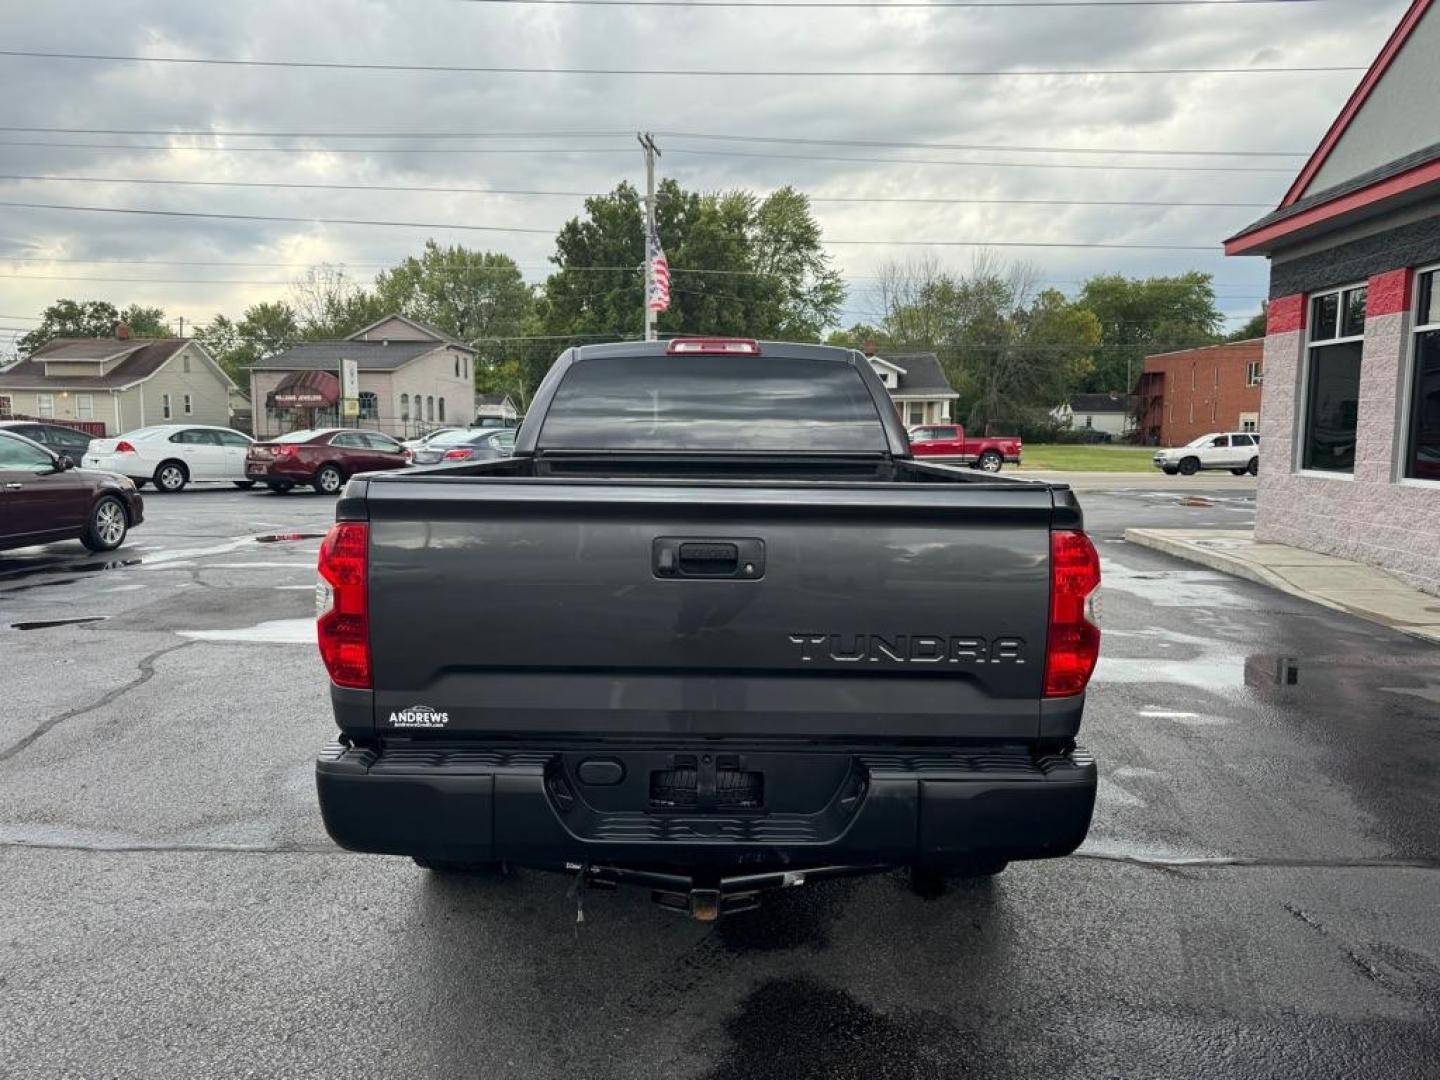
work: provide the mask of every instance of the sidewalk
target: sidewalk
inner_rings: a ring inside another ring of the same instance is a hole
[[[1283,592],[1390,627],[1419,638],[1440,644],[1440,598],[1411,588],[1384,571],[1363,564],[1286,545],[1255,542],[1252,530],[1190,529],[1139,529],[1126,529],[1126,541],[1278,589]]]

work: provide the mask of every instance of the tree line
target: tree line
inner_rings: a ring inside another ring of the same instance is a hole
[[[1222,341],[1222,321],[1209,275],[1197,272],[1140,280],[1105,274],[1088,278],[1073,296],[1043,285],[1038,268],[981,252],[966,272],[955,272],[929,257],[887,262],[862,294],[873,301],[870,320],[836,330],[847,299],[846,283],[827,254],[807,197],[788,186],[763,197],[748,191],[696,192],[667,179],[658,189],[657,225],[671,269],[671,307],[657,318],[660,334],[699,333],[835,343],[863,349],[935,351],[960,396],[958,417],[976,426],[994,422],[1033,423],[1075,390],[1128,391],[1146,353]],[[531,286],[510,255],[427,241],[422,250],[362,283],[342,267],[316,267],[291,283],[284,299],[254,304],[235,318],[218,313],[193,334],[243,386],[245,368],[298,342],[342,338],[394,311],[413,317],[477,348],[477,389],[510,393],[524,402],[557,354],[571,344],[637,338],[641,332],[645,258],[643,198],[624,182],[608,194],[586,198],[583,212],[559,229],[547,281]],[[53,338],[107,336],[123,320],[137,337],[169,336],[173,329],[161,308],[65,299],[46,308],[40,325],[16,343],[23,357]],[[1249,336],[1255,321],[1231,337]]]

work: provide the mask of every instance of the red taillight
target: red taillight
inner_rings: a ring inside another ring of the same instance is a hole
[[[132,454],[137,452],[134,447],[130,442],[121,439],[117,444],[114,452],[118,454],[124,454],[128,453]]]
[[[293,456],[297,454],[299,450],[298,446],[290,444],[278,444],[272,448],[273,455],[280,457]]]
[[[465,460],[470,459],[473,455],[473,449],[466,447],[461,447],[448,450],[443,455],[443,460]]]
[[[1100,584],[1100,566],[1098,553],[1088,536],[1081,531],[1058,531],[1051,534],[1051,594],[1044,685],[1044,696],[1049,697],[1071,696],[1083,691],[1091,677],[1099,655],[1100,631],[1088,618],[1088,597]]]
[[[322,659],[333,682],[342,687],[368,689],[372,686],[368,615],[368,523],[342,521],[331,528],[320,546],[318,562],[320,581],[317,585],[317,640]]]
[[[670,341],[666,352],[671,355],[688,354],[739,355],[757,356],[762,354],[758,342],[752,339],[728,338],[681,338]]]

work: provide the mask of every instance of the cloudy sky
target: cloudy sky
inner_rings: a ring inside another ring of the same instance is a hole
[[[973,255],[969,247],[896,245],[896,240],[1210,246],[1210,252],[1069,247],[1006,250],[1064,289],[1101,270],[1138,275],[1198,268],[1213,272],[1224,309],[1237,320],[1258,309],[1267,270],[1262,260],[1221,258],[1218,242],[1274,205],[1359,78],[1359,72],[991,77],[887,76],[880,72],[1367,66],[1406,6],[1403,0],[916,10],[585,6],[456,0],[0,0],[0,48],[20,51],[436,66],[829,72],[811,77],[369,71],[0,57],[0,201],[300,217],[293,223],[150,217],[0,206],[0,352],[58,296],[158,305],[193,324],[283,294],[309,264],[341,264],[362,277],[419,249],[426,236],[505,251],[541,281],[554,229],[580,209],[580,196],[277,188],[278,183],[603,192],[621,180],[644,181],[634,130],[661,131],[661,174],[700,189],[794,185],[811,194],[828,238],[833,256],[851,284],[846,322],[871,314],[870,276],[882,260],[928,252],[962,269]],[[312,218],[355,218],[543,230],[537,233],[318,224]],[[1061,205],[822,201],[929,198],[1060,201]],[[1286,156],[1104,154],[1095,149],[1245,152]],[[1254,204],[1230,207],[1076,206],[1095,201]],[[964,144],[994,151],[849,145],[845,142]],[[360,138],[356,136],[503,133],[526,138]],[[252,187],[117,183],[124,179],[234,182]],[[840,145],[706,139],[719,136],[843,141]]]

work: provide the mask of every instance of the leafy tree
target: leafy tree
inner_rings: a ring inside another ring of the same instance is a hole
[[[881,332],[893,347],[935,350],[960,397],[955,415],[977,431],[994,424],[1016,425],[1034,422],[1062,399],[1089,368],[1089,354],[1100,340],[1101,328],[1096,316],[1054,289],[1036,293],[1037,271],[1024,264],[1006,265],[988,253],[980,253],[966,276],[944,271],[934,259],[922,258],[881,266],[878,291],[884,315]]]
[[[1262,310],[1244,324],[1228,335],[1227,340],[1232,341],[1242,341],[1257,338],[1262,338],[1266,335],[1268,312],[1268,302],[1262,302]]]
[[[687,192],[672,180],[665,180],[658,191],[657,227],[671,267],[671,306],[656,319],[660,333],[705,333],[817,339],[838,317],[844,297],[843,283],[822,250],[819,231],[804,196],[785,188],[762,200],[746,190],[717,193]],[[587,199],[584,217],[569,220],[556,237],[555,271],[537,308],[545,334],[583,336],[583,340],[638,337],[643,324],[644,211],[638,191],[623,183],[607,195]]]
[[[258,360],[281,352],[302,337],[296,312],[289,304],[282,302],[261,302],[247,309],[238,324],[219,314],[195,335],[233,379],[243,382],[243,371]]]
[[[342,339],[377,321],[389,312],[378,295],[366,289],[353,279],[343,267],[325,265],[308,269],[304,276],[292,282],[289,301],[285,306],[292,311],[299,330],[298,337],[308,340],[327,340]]]
[[[122,312],[107,301],[76,301],[62,298],[44,310],[40,325],[19,339],[17,346],[20,356],[28,356],[45,344],[57,338],[104,338],[113,336],[119,323],[124,322],[129,326],[134,337],[142,338],[171,336],[163,309],[132,304]]]
[[[1094,352],[1092,369],[1078,389],[1096,392],[1130,390],[1146,355],[1219,342],[1224,319],[1217,307],[1210,274],[1194,271],[1175,276],[1132,279],[1117,275],[1099,275],[1085,281],[1077,301],[1097,316],[1102,329],[1101,347]]]
[[[428,239],[420,258],[411,257],[376,277],[376,297],[380,308],[423,321],[466,343],[476,343],[482,364],[505,359],[504,343],[483,339],[512,338],[519,334],[534,305],[534,295],[514,260],[507,255],[455,246],[443,247]]]

